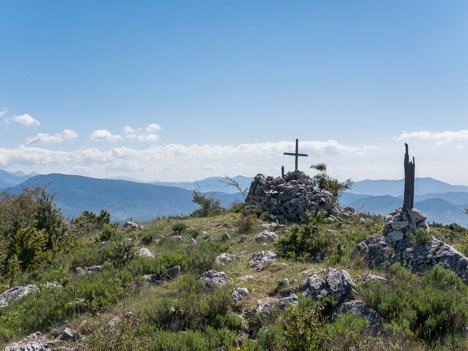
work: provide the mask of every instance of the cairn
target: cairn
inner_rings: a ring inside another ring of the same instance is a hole
[[[302,171],[289,172],[282,177],[266,177],[262,174],[256,175],[251,185],[246,201],[250,206],[255,207],[267,212],[275,220],[280,222],[289,221],[297,222],[306,217],[306,212],[313,212],[323,210],[327,212],[327,216],[333,216],[339,218],[345,218],[355,211],[351,208],[342,209],[338,204],[337,201],[330,192],[315,187],[311,178]]]

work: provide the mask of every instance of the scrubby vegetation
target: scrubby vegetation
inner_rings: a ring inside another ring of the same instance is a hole
[[[168,218],[160,217],[143,224],[144,228],[134,230],[112,222],[110,213],[103,211],[99,214],[86,211],[68,223],[54,205],[54,198],[42,187],[25,189],[20,195],[2,193],[0,197],[0,294],[13,286],[31,284],[35,286],[31,293],[0,308],[0,346],[37,331],[53,336],[66,326],[82,334],[84,350],[212,350],[223,347],[227,350],[381,350],[468,349],[468,342],[460,330],[468,324],[468,288],[457,276],[438,267],[418,276],[395,264],[389,272],[370,270],[360,261],[355,249],[360,242],[383,228],[383,218],[379,216],[355,216],[345,221],[327,218],[321,212],[308,214],[304,223],[287,226],[277,232],[279,239],[276,243],[251,240],[269,219],[262,213],[245,211],[242,203],[229,210],[220,210],[212,204],[193,216]],[[383,317],[386,328],[379,336],[368,334],[369,320],[352,314],[338,312],[334,299],[325,299],[320,302],[304,297],[299,290],[299,283],[306,278],[304,271],[315,272],[328,267],[347,269],[357,284],[356,298],[365,302]],[[461,247],[466,243],[467,233],[464,228],[434,225],[431,234]],[[298,304],[261,313],[257,311],[257,300],[268,302],[292,295],[298,295]],[[268,262],[260,273],[248,267],[252,253],[273,250],[280,256],[275,262]],[[225,272],[228,280],[224,286],[214,289],[196,277],[211,269]],[[361,278],[370,273],[384,276],[389,282],[360,284]],[[233,302],[232,292],[235,287],[246,287],[250,293],[240,302]],[[229,253],[233,260],[224,264],[214,262],[220,253]],[[144,257],[137,254],[142,247],[154,253],[154,257]],[[415,240],[419,243],[427,242],[427,234],[416,233]],[[179,275],[168,275],[168,269],[179,266]],[[159,283],[147,283],[145,275],[152,275]]]

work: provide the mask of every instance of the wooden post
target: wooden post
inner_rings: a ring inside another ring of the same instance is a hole
[[[281,168],[281,177],[284,178],[284,164]]]
[[[405,143],[405,149],[406,149],[404,161],[405,182],[404,189],[404,198],[403,209],[412,209],[414,206],[414,195],[415,173],[415,161],[414,156],[412,162],[409,161],[408,144]]]
[[[298,147],[298,139],[296,139],[296,144],[295,153],[284,153],[284,155],[296,156],[295,157],[295,171],[299,170],[298,169],[298,157],[301,156],[308,157],[308,155],[306,154],[299,154]]]

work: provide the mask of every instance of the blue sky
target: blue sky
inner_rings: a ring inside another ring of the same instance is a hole
[[[407,141],[417,162],[417,176],[432,176],[452,183],[467,184],[468,162],[468,3],[464,1],[120,1],[44,1],[0,0],[0,169],[11,170],[70,173],[101,177],[123,175],[146,180],[193,180],[209,176],[265,173],[277,176],[282,163],[289,170],[295,162],[281,154],[292,150],[294,139],[299,138],[310,157],[300,162],[304,171],[313,163],[326,162],[333,176],[356,179],[402,178],[403,143]]]

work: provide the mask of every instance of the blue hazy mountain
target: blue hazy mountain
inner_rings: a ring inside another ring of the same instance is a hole
[[[464,204],[455,204],[441,197],[423,199],[423,196],[419,197],[415,197],[415,207],[427,214],[429,222],[434,222],[446,224],[456,223],[468,228],[468,216],[463,209],[468,208],[468,201]],[[404,203],[402,197],[396,197],[388,195],[380,196],[366,196],[364,195],[352,196],[356,194],[344,194],[339,200],[341,206],[351,206],[357,211],[361,213],[366,213],[386,215]],[[447,193],[451,196],[454,196],[454,193]],[[446,195],[444,194],[436,194],[439,195]]]
[[[80,176],[57,174],[34,176],[25,182],[7,190],[18,194],[21,190],[21,186],[32,185],[48,184],[48,191],[56,194],[57,204],[62,210],[65,216],[70,218],[80,214],[84,209],[98,213],[102,208],[110,212],[114,220],[122,221],[131,217],[135,220],[141,221],[152,219],[159,215],[163,216],[172,215],[189,214],[200,206],[192,202],[192,191],[176,187],[164,186],[120,180],[100,179]],[[228,207],[232,202],[241,200],[241,194],[230,194],[214,192],[214,197],[220,200],[223,206]]]
[[[2,188],[6,188],[14,186],[19,184],[36,175],[38,174],[36,173],[26,174],[20,171],[13,172],[3,171],[5,170],[0,170],[0,189]]]
[[[226,185],[226,178],[222,177],[212,177],[204,179],[194,182],[165,182],[155,181],[150,183],[165,186],[171,186],[178,187],[189,190],[193,190],[197,188],[197,183],[202,192],[222,192],[232,194],[239,192],[235,187]],[[242,176],[237,176],[232,178],[234,180],[238,182],[242,190],[249,188],[253,178]]]
[[[403,196],[404,186],[404,179],[398,180],[366,180],[355,182],[350,192],[356,194],[362,194],[378,196],[382,195]],[[426,178],[416,178],[415,183],[415,195],[420,195],[432,193],[463,192],[468,193],[468,186],[458,185],[453,185],[428,177]]]

